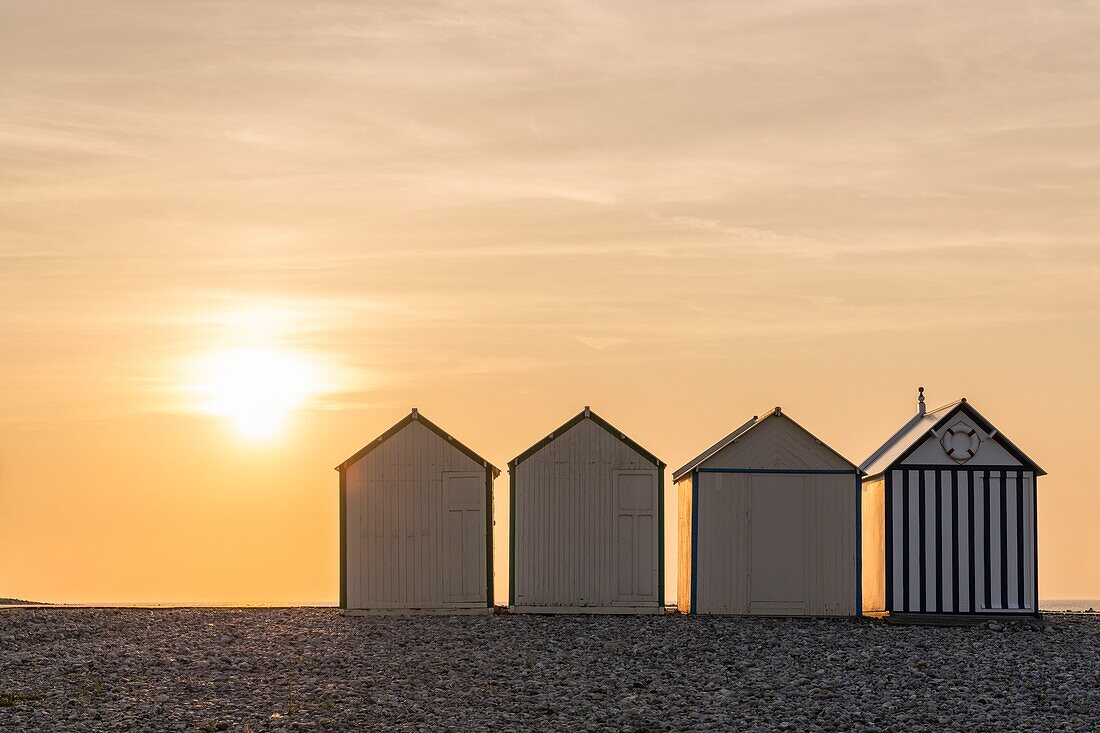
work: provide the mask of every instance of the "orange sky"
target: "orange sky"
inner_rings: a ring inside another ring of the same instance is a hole
[[[337,474],[331,468],[414,407],[500,466],[587,404],[674,466],[774,403],[857,463],[911,415],[918,383],[934,406],[964,395],[1051,474],[1040,483],[1041,596],[1100,598],[1100,571],[1092,545],[1100,506],[1094,450],[1100,367],[1100,12],[1090,3],[1005,3],[990,7],[897,3],[400,3],[260,3],[0,3],[0,595],[64,601],[336,602]],[[233,353],[278,354],[309,382],[288,399],[275,372],[258,381],[289,400],[285,424],[269,436],[246,435],[210,394],[211,366]],[[499,536],[506,537],[506,475],[497,481]]]

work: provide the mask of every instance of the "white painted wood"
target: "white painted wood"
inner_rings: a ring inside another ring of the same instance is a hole
[[[937,608],[938,593],[936,565],[937,550],[936,533],[935,471],[923,471],[924,487],[923,493],[924,509],[926,519],[924,528],[925,554],[923,583],[925,592],[926,608],[933,609]]]
[[[891,506],[890,510],[892,514],[892,565],[894,582],[892,588],[893,601],[891,609],[905,609],[903,586],[901,580],[905,572],[904,535],[901,529],[904,523],[903,495],[902,491],[903,471],[895,470],[891,472]]]
[[[764,418],[754,427],[702,463],[700,467],[836,470],[854,470],[854,466],[819,441],[785,414],[781,413]]]
[[[952,506],[952,489],[953,473],[949,471],[939,471],[940,477],[940,501],[942,508],[941,522],[942,526],[940,549],[942,560],[942,582],[937,591],[939,597],[943,599],[944,612],[952,610],[953,597],[954,559],[952,541],[952,528],[956,520]]]
[[[941,441],[941,436],[928,434],[904,461],[901,465],[940,465],[952,467],[967,466],[1012,467],[1021,465],[1019,461],[1007,451],[996,436],[991,436],[967,416],[959,416],[958,421],[969,425],[981,439],[981,443],[975,456],[962,463],[956,461],[947,455]]]
[[[657,469],[648,459],[588,417],[573,425],[512,468],[515,474],[515,500],[514,601],[516,610],[560,607],[589,610],[626,603],[636,606],[662,605],[657,593],[658,506],[656,497]],[[632,549],[637,542],[639,557],[648,552],[648,567],[637,566],[652,581],[634,580],[624,584],[639,592],[620,598],[620,551],[618,540],[619,527],[615,501],[616,475],[645,476],[651,488],[649,522],[641,519],[644,514],[634,513],[635,521],[630,524]]]
[[[910,530],[908,534],[908,552],[909,562],[907,566],[910,580],[909,604],[906,610],[919,610],[920,586],[920,537],[918,520],[920,509],[920,495],[918,490],[919,480],[919,471],[908,470],[909,491],[908,496],[908,515],[910,519]]]
[[[778,615],[803,615],[807,612],[808,578],[806,547],[807,543],[806,530],[807,477],[798,475],[778,475],[758,474],[751,477],[749,518],[750,528],[750,589],[749,612],[755,614]],[[781,527],[785,528],[784,532],[774,531]]]
[[[347,602],[349,610],[423,610],[487,606],[485,573],[487,546],[485,491],[486,474],[490,470],[415,419],[372,450],[345,468],[346,506]],[[456,564],[444,547],[460,547],[462,560]],[[448,506],[444,498],[444,476],[448,478]],[[463,516],[451,517],[452,509]]]
[[[679,483],[681,512],[680,585],[678,599],[681,609],[697,613],[760,614],[857,615],[860,578],[857,573],[857,515],[861,502],[861,491],[854,467],[781,412],[770,416],[702,461],[694,475],[698,485],[698,502],[692,502],[691,473],[685,474]],[[691,557],[691,517],[696,514],[696,558]],[[690,588],[693,572],[698,586]],[[718,469],[731,469],[737,472],[714,472]],[[842,473],[813,473],[822,471],[846,471]]]
[[[614,600],[615,605],[635,605],[650,600],[655,596],[657,588],[657,548],[656,544],[657,504],[657,476],[655,470],[648,471],[614,471],[615,537],[617,568],[617,590]]]
[[[959,516],[957,522],[959,529],[959,606],[960,612],[968,612],[974,609],[974,600],[970,593],[971,573],[970,541],[973,528],[969,522],[970,506],[969,476],[961,472],[954,477],[958,487],[959,503]]]
[[[450,604],[484,601],[486,562],[485,524],[483,511],[484,499],[484,475],[476,472],[443,472],[444,515],[443,530],[443,601]]]

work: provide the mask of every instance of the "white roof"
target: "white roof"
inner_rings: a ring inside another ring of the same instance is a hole
[[[946,413],[963,401],[958,400],[941,407],[916,415],[860,465],[860,469],[868,476],[874,476],[882,472],[919,439],[929,431]]]
[[[676,481],[685,474],[691,471],[719,451],[747,432],[750,429],[760,422],[759,416],[753,416],[750,420],[740,426],[702,453],[697,456],[679,469],[673,473],[673,481]]]
[[[946,405],[914,416],[884,444],[867,458],[860,467],[867,477],[874,477],[884,472],[907,451],[926,436],[936,425],[957,410],[962,409],[978,422],[987,433],[995,435],[998,442],[1023,463],[1032,467],[1039,476],[1047,473],[982,416],[966,399],[962,398]]]

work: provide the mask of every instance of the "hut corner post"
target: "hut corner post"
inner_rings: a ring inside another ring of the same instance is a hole
[[[345,470],[342,466],[339,470],[339,540],[340,544],[339,551],[340,564],[339,579],[339,607],[344,610],[348,609],[347,588],[347,507],[346,474]]]
[[[691,476],[692,485],[691,506],[691,525],[690,586],[689,590],[690,606],[689,613],[696,614],[698,606],[697,601],[698,555],[699,474],[696,469]]]
[[[516,603],[516,583],[515,576],[516,554],[515,549],[516,527],[516,473],[518,466],[513,464],[509,468],[509,512],[510,516],[509,533],[509,606],[514,607]]]
[[[863,541],[862,526],[862,499],[863,479],[861,471],[857,471],[855,475],[856,499],[856,525],[855,534],[856,566],[855,581],[856,593],[855,616],[859,617],[863,615],[862,603],[863,565],[863,558],[862,545]]]
[[[486,480],[485,499],[486,509],[486,541],[487,545],[486,552],[486,604],[488,608],[493,609],[495,604],[494,591],[494,522],[493,499],[493,485],[494,479],[492,467],[485,466]]]
[[[658,472],[658,574],[658,606],[664,610],[666,603],[665,592],[665,515],[664,466],[658,464],[657,468]]]

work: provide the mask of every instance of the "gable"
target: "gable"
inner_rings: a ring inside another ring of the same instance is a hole
[[[435,424],[423,416],[414,408],[408,415],[347,459],[339,465],[335,467],[337,471],[343,471],[362,459],[384,446],[414,425],[419,427],[443,444],[461,453],[476,465],[490,470],[494,478],[499,475],[500,470]]]
[[[700,468],[750,468],[828,470],[849,470],[855,472],[855,466],[780,411],[769,416],[716,452],[700,464]]]
[[[898,465],[964,466],[968,465],[1020,467],[1024,464],[1000,442],[997,435],[993,435],[969,415],[959,413],[949,417],[945,425],[934,433],[930,431],[912,447]]]
[[[570,439],[567,443],[572,446],[580,446],[581,450],[595,443],[606,443],[608,439],[619,444],[613,448],[618,451],[627,451],[640,457],[644,461],[660,468],[664,468],[665,464],[656,457],[605,420],[587,408],[586,409],[509,462],[509,467],[514,468],[526,460],[547,450],[551,450],[559,440],[568,435]],[[581,433],[573,433],[579,428]],[[583,436],[584,440],[576,441]]]
[[[945,411],[935,410],[935,422],[931,426],[927,422],[933,412],[914,423],[912,429],[889,450],[874,458],[865,469],[868,476],[876,476],[893,467],[920,465],[953,467],[988,466],[1024,467],[1035,471],[1037,475],[1045,475],[1045,471],[1040,467],[963,398]]]
[[[436,467],[440,470],[484,471],[489,467],[473,458],[417,420],[408,422],[369,452],[347,464],[346,470],[361,475],[376,473],[375,466],[392,475],[416,470],[415,466],[422,465]]]

